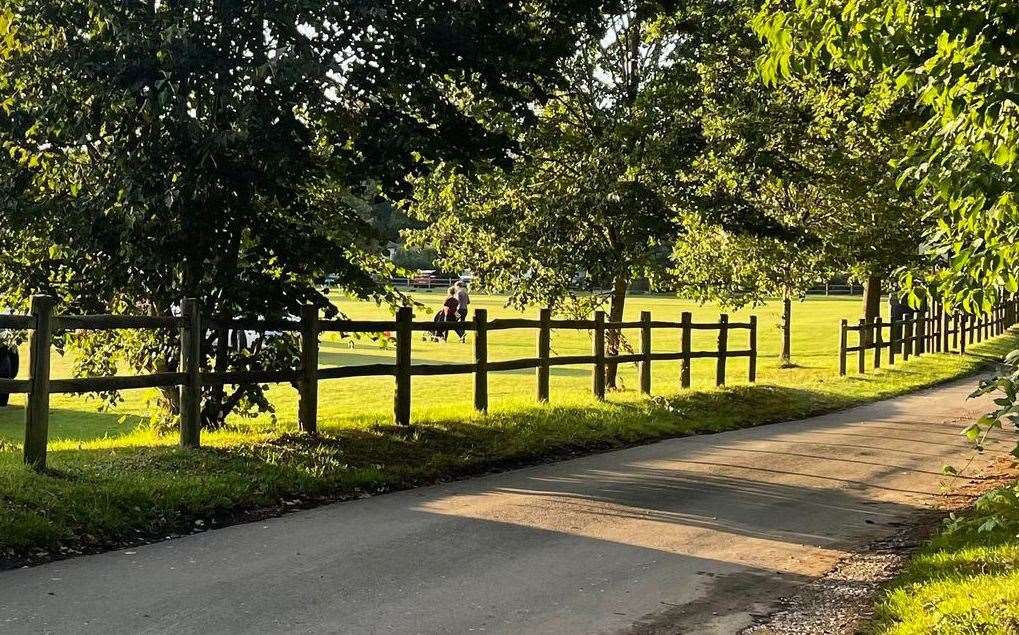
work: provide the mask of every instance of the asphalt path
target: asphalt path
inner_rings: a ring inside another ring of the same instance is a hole
[[[983,404],[965,399],[975,381],[970,380],[825,416],[731,432],[676,439],[630,449],[304,511],[271,520],[225,528],[137,548],[0,573],[0,632],[7,633],[581,633],[736,632],[804,583],[824,573],[843,555],[885,536],[927,508],[951,483],[940,471],[946,463],[961,465],[973,455],[958,434],[962,424],[982,411]],[[978,460],[985,461],[1004,451],[1004,441]]]

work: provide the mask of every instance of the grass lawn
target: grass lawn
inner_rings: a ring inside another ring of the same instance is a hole
[[[729,374],[734,385],[721,390],[713,389],[713,360],[694,360],[694,389],[678,392],[678,363],[655,363],[652,399],[636,394],[636,370],[630,365],[620,370],[625,389],[611,394],[606,404],[592,401],[588,367],[553,368],[551,405],[534,405],[534,371],[497,373],[491,377],[491,413],[486,417],[473,414],[470,376],[415,378],[412,431],[391,426],[392,378],[325,381],[320,388],[320,437],[307,437],[295,433],[296,390],[286,385],[270,391],[278,416],[234,421],[228,429],[204,434],[202,451],[179,452],[174,437],[157,435],[145,426],[146,391],[125,394],[127,400],[111,412],[96,412],[96,402],[76,396],[55,396],[51,418],[50,471],[40,476],[22,467],[18,447],[24,431],[21,401],[0,413],[0,561],[40,551],[101,548],[133,536],[153,537],[188,531],[198,519],[208,526],[235,518],[234,512],[301,500],[315,501],[361,495],[548,458],[612,448],[672,436],[745,427],[816,414],[898,394],[968,374],[1017,345],[1013,335],[972,346],[970,355],[931,355],[864,376],[837,377],[837,321],[859,314],[859,299],[813,298],[794,307],[794,369],[778,369],[777,305],[758,308],[761,355],[757,385],[745,386],[746,360],[733,361]],[[322,366],[387,361],[394,353],[368,343],[325,341],[322,347]],[[632,297],[627,318],[649,308],[658,319],[676,319],[681,311],[692,310],[696,320],[715,321],[719,310],[672,298]],[[492,332],[491,360],[533,355],[534,331]],[[469,361],[472,348],[464,344],[415,342],[415,361]],[[560,355],[589,351],[591,338],[584,332],[556,332],[552,346]],[[384,317],[385,311],[371,305],[342,302],[350,318]],[[515,314],[501,307],[501,298],[476,297],[474,307],[488,307],[492,318]],[[655,350],[678,347],[678,333],[656,333]],[[68,376],[67,360],[54,359],[54,377]],[[440,295],[418,296],[434,308]],[[712,334],[701,334],[699,346],[708,347]],[[745,344],[734,338],[731,349]]]
[[[731,321],[744,321],[751,311],[759,316],[759,358],[758,382],[790,386],[837,373],[838,322],[844,318],[856,320],[861,310],[860,298],[814,297],[793,306],[793,357],[798,369],[778,369],[780,302],[732,314]],[[71,395],[53,395],[51,404],[55,411],[50,422],[50,438],[56,448],[83,442],[132,436],[144,424],[154,390],[124,391],[125,401],[112,411],[99,413],[97,400]],[[323,431],[388,423],[392,419],[393,378],[378,377],[331,380],[320,383],[319,426]],[[473,406],[472,377],[466,375],[413,378],[413,416],[416,421],[467,416]],[[490,409],[494,413],[512,412],[534,403],[535,382],[533,369],[489,374]],[[327,333],[321,345],[320,366],[333,366],[393,362],[396,354],[367,340],[349,342]],[[671,297],[636,296],[629,298],[626,319],[637,319],[641,310],[651,310],[655,319],[678,320],[683,311],[692,311],[695,321],[716,322],[721,309]],[[296,431],[297,391],[287,384],[270,388],[270,397],[277,410],[275,420],[270,416],[234,421],[236,426],[255,432]],[[590,393],[590,365],[551,368],[551,404],[585,403]],[[489,332],[489,361],[535,356],[535,329]],[[450,339],[449,343],[429,343],[415,338],[412,360],[425,363],[472,362],[473,346]],[[591,336],[588,331],[553,331],[553,355],[591,354]],[[13,396],[14,408],[0,409],[0,439],[20,443],[23,438],[23,396]],[[670,394],[679,388],[679,362],[654,362],[652,391],[656,394]],[[389,308],[336,298],[343,311],[352,319],[392,319]],[[490,318],[528,315],[503,307],[503,296],[473,296],[471,308],[488,308]],[[714,359],[692,360],[693,389],[714,386]],[[623,391],[611,396],[613,400],[628,400],[638,388],[636,364],[627,364],[619,368]],[[659,351],[679,350],[679,331],[654,330],[653,350]],[[747,383],[747,359],[730,359],[727,374],[729,384]],[[414,294],[428,308],[417,311],[420,319],[428,319],[444,298],[441,292]],[[693,331],[694,348],[714,349],[716,335],[714,331]],[[70,361],[54,354],[52,377],[70,377]],[[746,348],[746,331],[731,331],[729,349]],[[635,330],[623,333],[636,347],[639,338]],[[27,363],[21,363],[21,375],[27,377]]]
[[[973,633],[1005,635],[1019,633],[1019,484],[992,493],[995,515],[1002,525],[990,531],[977,530],[991,516],[979,503],[976,511],[964,517],[966,522],[943,533],[924,547],[895,582],[878,608],[875,632],[899,635],[928,633],[961,634]]]

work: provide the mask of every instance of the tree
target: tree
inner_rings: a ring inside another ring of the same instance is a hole
[[[493,165],[469,172],[444,164],[416,183],[413,212],[431,223],[411,240],[438,250],[440,267],[451,270],[470,269],[487,288],[508,290],[511,304],[522,306],[539,303],[557,307],[579,303],[582,312],[608,301],[610,321],[621,321],[628,287],[638,278],[648,278],[653,285],[667,276],[673,242],[680,232],[679,211],[712,207],[698,199],[694,162],[704,146],[698,111],[702,98],[698,84],[698,64],[740,2],[688,2],[676,8],[663,3],[628,0],[615,12],[602,15],[600,28],[582,36],[574,54],[562,65],[568,82],[540,112],[534,125],[508,127],[500,117],[493,117],[489,126],[501,127],[520,141],[512,167]],[[609,330],[607,340],[609,356],[619,353],[621,341],[618,331]],[[609,363],[606,385],[615,387],[616,365]],[[719,204],[711,210],[719,215],[732,211]]]
[[[912,137],[895,164],[900,185],[911,187],[927,204],[925,247],[937,271],[929,282],[944,300],[971,308],[988,306],[996,299],[1019,288],[1016,273],[1019,251],[1015,240],[1019,206],[1016,201],[1019,178],[1019,114],[1015,97],[1019,80],[1019,38],[1014,37],[1019,5],[1001,0],[979,0],[962,5],[945,1],[898,0],[890,10],[887,2],[869,0],[853,3],[849,9],[835,0],[811,0],[784,11],[779,3],[767,3],[756,18],[755,27],[769,45],[760,67],[765,78],[773,82],[831,71],[841,73],[867,98],[866,117],[882,116],[906,101],[912,104],[916,119],[905,124]]]
[[[675,253],[676,266],[674,270],[679,290],[701,301],[717,300],[724,306],[738,309],[747,305],[759,305],[776,296],[783,298],[783,311],[780,326],[783,338],[779,364],[783,367],[793,367],[791,354],[792,300],[803,297],[808,289],[825,279],[832,269],[822,250],[808,240],[754,236],[730,233],[718,226],[706,225],[693,221],[688,223],[686,233],[677,243]]]
[[[879,314],[882,279],[917,252],[913,200],[898,193],[884,166],[899,142],[883,120],[863,126],[843,113],[859,106],[862,98],[832,75],[788,82],[779,87],[768,87],[753,67],[763,48],[748,24],[756,8],[748,3],[703,57],[699,69],[703,101],[700,114],[706,146],[697,163],[707,200],[729,200],[731,205],[751,209],[775,225],[768,236],[742,236],[722,226],[699,223],[690,219],[673,255],[680,289],[704,300],[715,299],[730,307],[761,303],[777,294],[783,301],[781,365],[791,365],[791,301],[836,273],[850,273],[868,284],[863,310],[868,319]]]
[[[754,23],[770,47],[761,61],[762,74],[773,83],[830,69],[843,73],[867,96],[871,107],[865,115],[879,114],[902,99],[914,102],[917,114],[910,144],[895,163],[899,183],[929,200],[925,222],[925,253],[930,264],[925,277],[908,270],[902,278],[914,303],[931,290],[947,304],[980,311],[1018,290],[1019,240],[1019,84],[1019,4],[1006,0],[976,0],[964,3],[935,0],[859,1],[850,5],[832,0],[807,0],[786,11],[777,1],[766,4]],[[965,429],[966,436],[979,444],[991,430],[1002,427],[1004,421],[1019,422],[1019,350],[1007,355],[1004,370],[995,378],[983,381],[975,395],[994,393],[996,408]],[[1010,492],[992,492],[978,504],[995,510],[994,500],[1019,495],[1019,485]],[[988,520],[985,526],[993,527],[997,519]],[[1019,444],[1012,453],[1019,457]]]
[[[532,120],[531,110],[558,81],[557,63],[597,11],[597,3],[580,1],[485,4],[439,0],[418,3],[388,2],[269,3],[258,0],[222,2],[122,2],[111,0],[10,0],[0,5],[0,141],[15,179],[5,184],[0,233],[9,248],[0,263],[0,298],[5,305],[22,306],[30,292],[45,291],[58,295],[68,311],[170,313],[186,295],[203,299],[206,315],[279,318],[298,314],[301,304],[313,303],[331,317],[337,311],[316,283],[329,273],[352,295],[397,301],[376,279],[389,271],[366,211],[380,195],[400,196],[406,191],[405,174],[423,166],[414,156],[464,165],[477,158],[505,157],[513,139],[482,126],[457,93],[476,95],[513,122]],[[81,372],[114,372],[118,354],[140,369],[163,370],[177,365],[172,337],[68,334],[68,342],[83,348]],[[294,341],[287,337],[260,337],[255,344],[232,347],[228,333],[213,333],[205,340],[205,358],[216,369],[284,366],[295,362]],[[218,389],[208,393],[203,413],[206,424],[221,425],[227,413],[242,407],[270,408],[258,386],[243,385],[228,396]]]

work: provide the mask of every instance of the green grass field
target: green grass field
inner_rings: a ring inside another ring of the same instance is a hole
[[[196,519],[207,527],[244,518],[243,510],[285,508],[297,499],[308,504],[400,488],[548,459],[614,448],[669,437],[752,426],[813,415],[904,393],[976,372],[1018,344],[1014,333],[971,347],[969,355],[932,354],[877,372],[840,378],[837,374],[837,326],[840,319],[856,317],[859,299],[812,298],[794,308],[794,369],[779,369],[776,307],[759,307],[761,358],[757,385],[745,386],[746,360],[734,362],[729,373],[733,386],[715,390],[712,362],[693,365],[694,389],[678,391],[678,364],[655,364],[653,398],[642,398],[634,388],[636,371],[628,366],[621,372],[625,387],[601,404],[591,398],[589,367],[554,368],[551,404],[534,404],[534,372],[502,372],[491,378],[491,413],[486,416],[472,412],[471,377],[414,378],[414,427],[408,430],[391,425],[392,378],[333,380],[320,385],[320,436],[295,434],[296,391],[287,385],[271,389],[278,417],[235,421],[225,429],[204,434],[202,451],[180,451],[173,435],[160,436],[145,424],[146,392],[127,393],[125,402],[112,412],[96,412],[97,403],[80,396],[54,396],[48,471],[38,475],[22,465],[18,444],[24,434],[22,401],[0,413],[0,566],[21,561],[27,554],[74,553],[120,545],[125,538],[142,539],[192,531]],[[366,363],[392,358],[393,352],[369,344],[326,341],[322,348],[322,365]],[[691,309],[700,321],[715,321],[719,310],[674,299],[638,296],[630,299],[629,317],[646,308],[662,320]],[[491,359],[532,356],[534,331],[492,333]],[[415,361],[468,361],[470,345],[415,341]],[[558,354],[587,352],[591,344],[588,333],[556,333],[553,345]],[[342,303],[351,318],[384,317],[386,312],[371,305]],[[498,298],[477,297],[474,306],[488,306],[493,317],[509,315]],[[678,347],[678,333],[660,333],[653,344],[658,351]],[[68,362],[54,359],[54,377],[68,374]],[[419,297],[434,308],[438,296]]]
[[[779,303],[733,313],[732,321],[743,320],[752,313],[759,315],[759,383],[795,386],[814,378],[832,376],[837,370],[838,322],[844,318],[855,320],[860,312],[860,298],[813,297],[794,306],[793,356],[798,368],[779,370]],[[154,390],[124,392],[125,401],[112,411],[98,413],[98,400],[83,396],[53,395],[50,436],[55,449],[80,442],[128,436],[145,421]],[[326,430],[390,422],[392,415],[393,380],[387,377],[329,380],[320,385],[320,429]],[[412,393],[414,421],[468,416],[472,407],[472,377],[464,376],[414,377]],[[492,413],[512,411],[534,403],[534,370],[500,372],[490,375],[490,402]],[[369,341],[343,341],[327,335],[321,345],[320,365],[324,367],[393,361],[396,354]],[[683,311],[693,311],[695,321],[716,322],[720,308],[669,297],[635,296],[629,299],[625,319],[637,319],[641,310],[650,310],[656,319],[677,320]],[[270,397],[277,410],[275,423],[269,415],[252,420],[235,420],[236,425],[263,432],[295,431],[297,393],[289,384],[271,387]],[[585,403],[590,393],[590,366],[553,367],[550,398],[553,404]],[[534,356],[536,331],[524,329],[489,333],[490,361]],[[419,336],[414,343],[414,362],[472,362],[473,347],[450,338],[446,343],[424,342]],[[588,354],[592,348],[590,332],[558,330],[553,333],[553,355]],[[14,396],[11,408],[0,410],[0,438],[19,443],[23,437],[23,397]],[[679,387],[679,362],[654,362],[652,393],[669,395]],[[392,311],[374,304],[337,299],[339,306],[352,319],[392,319]],[[528,315],[504,307],[504,297],[474,296],[471,308],[487,308],[490,318]],[[620,367],[621,391],[609,396],[614,400],[632,400],[638,387],[636,365],[628,364]],[[714,360],[693,360],[692,377],[694,389],[714,386]],[[657,351],[679,350],[679,331],[654,330],[653,349]],[[747,359],[729,359],[728,384],[747,384]],[[428,319],[443,297],[441,293],[417,293],[414,297],[429,308],[417,311],[420,319]],[[714,350],[715,331],[694,331],[694,347]],[[70,360],[54,355],[52,377],[70,377]],[[730,349],[747,348],[746,331],[732,331]],[[636,331],[623,333],[636,347]],[[22,363],[21,375],[25,376],[27,364]]]

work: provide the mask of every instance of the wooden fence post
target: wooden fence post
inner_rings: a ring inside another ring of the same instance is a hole
[[[940,328],[941,332],[941,340],[939,350],[946,353],[950,351],[950,345],[951,317],[942,307],[941,318],[941,324]]]
[[[729,330],[728,326],[729,318],[728,314],[720,314],[719,321],[719,327],[717,351],[718,355],[716,362],[716,386],[724,386],[726,381],[726,365],[728,345],[728,334]]]
[[[642,394],[647,395],[651,393],[652,375],[651,355],[652,349],[651,311],[642,311],[640,315],[641,328],[640,333],[641,351],[642,359],[640,363],[640,390]]]
[[[36,322],[31,336],[29,365],[31,386],[27,399],[25,415],[25,441],[23,451],[24,462],[37,471],[42,471],[46,468],[48,436],[50,364],[50,352],[52,329],[52,316],[56,298],[43,295],[34,295],[31,301],[31,312]]]
[[[180,409],[180,446],[184,448],[200,448],[202,391],[200,371],[202,362],[201,357],[202,331],[200,305],[197,299],[188,298],[182,301],[182,316],[185,322],[181,329],[181,370],[185,375],[184,383],[181,390]]]
[[[897,344],[896,339],[896,332],[901,333],[901,326],[897,327],[894,315],[890,317],[889,330],[888,362],[889,366],[894,365],[895,361],[896,349]]]
[[[867,340],[864,335],[867,327],[868,326],[865,320],[861,318],[858,323],[859,344],[857,353],[858,361],[858,372],[863,375],[866,371],[866,351],[867,349],[865,343]]]
[[[319,353],[318,306],[307,304],[302,307],[301,322],[301,349],[302,379],[300,384],[299,407],[299,426],[302,431],[308,433],[315,433],[317,429],[318,389],[318,363]]]
[[[757,316],[753,314],[750,318],[749,343],[749,348],[750,354],[748,362],[748,381],[753,384],[756,380],[757,368]]]
[[[474,377],[474,407],[477,412],[488,413],[488,366],[487,343],[487,309],[476,309],[474,313],[475,330],[474,353],[475,372]]]
[[[874,368],[876,369],[881,367],[881,359],[883,343],[883,322],[881,316],[874,317],[873,325],[874,337],[871,339],[874,346]]]
[[[965,354],[967,345],[967,326],[968,318],[966,314],[958,314],[958,316],[959,346],[959,354],[961,355]]]
[[[595,311],[594,330],[593,355],[595,360],[592,375],[592,387],[594,396],[599,400],[604,400],[605,396],[605,313],[602,311]]]
[[[902,320],[902,339],[903,343],[902,352],[902,359],[904,362],[909,360],[909,356],[913,354],[913,326],[916,322],[916,317],[910,317]]]
[[[943,330],[944,321],[943,317],[944,313],[941,303],[938,303],[936,312],[932,314],[933,336],[933,346],[935,352],[942,352],[943,348],[942,344],[944,340],[944,328]]]
[[[689,312],[683,312],[681,316],[681,344],[680,351],[683,356],[681,360],[680,378],[681,388],[685,389],[691,387],[691,363],[692,341],[692,314]]]
[[[917,320],[914,325],[915,341],[915,347],[914,351],[916,356],[919,356],[926,352],[926,336],[927,308],[922,308],[917,316]]]
[[[540,323],[537,344],[537,355],[540,363],[536,369],[537,395],[537,401],[541,403],[548,403],[550,394],[550,368],[549,363],[551,343],[550,323],[551,317],[551,311],[548,307],[540,310],[539,319]]]
[[[395,424],[401,426],[409,426],[411,422],[411,352],[413,335],[412,328],[413,312],[410,307],[400,307],[396,314],[396,350],[395,371],[394,418]]]
[[[842,319],[840,325],[840,346],[839,369],[839,375],[844,377],[847,373],[848,321],[846,319]]]

